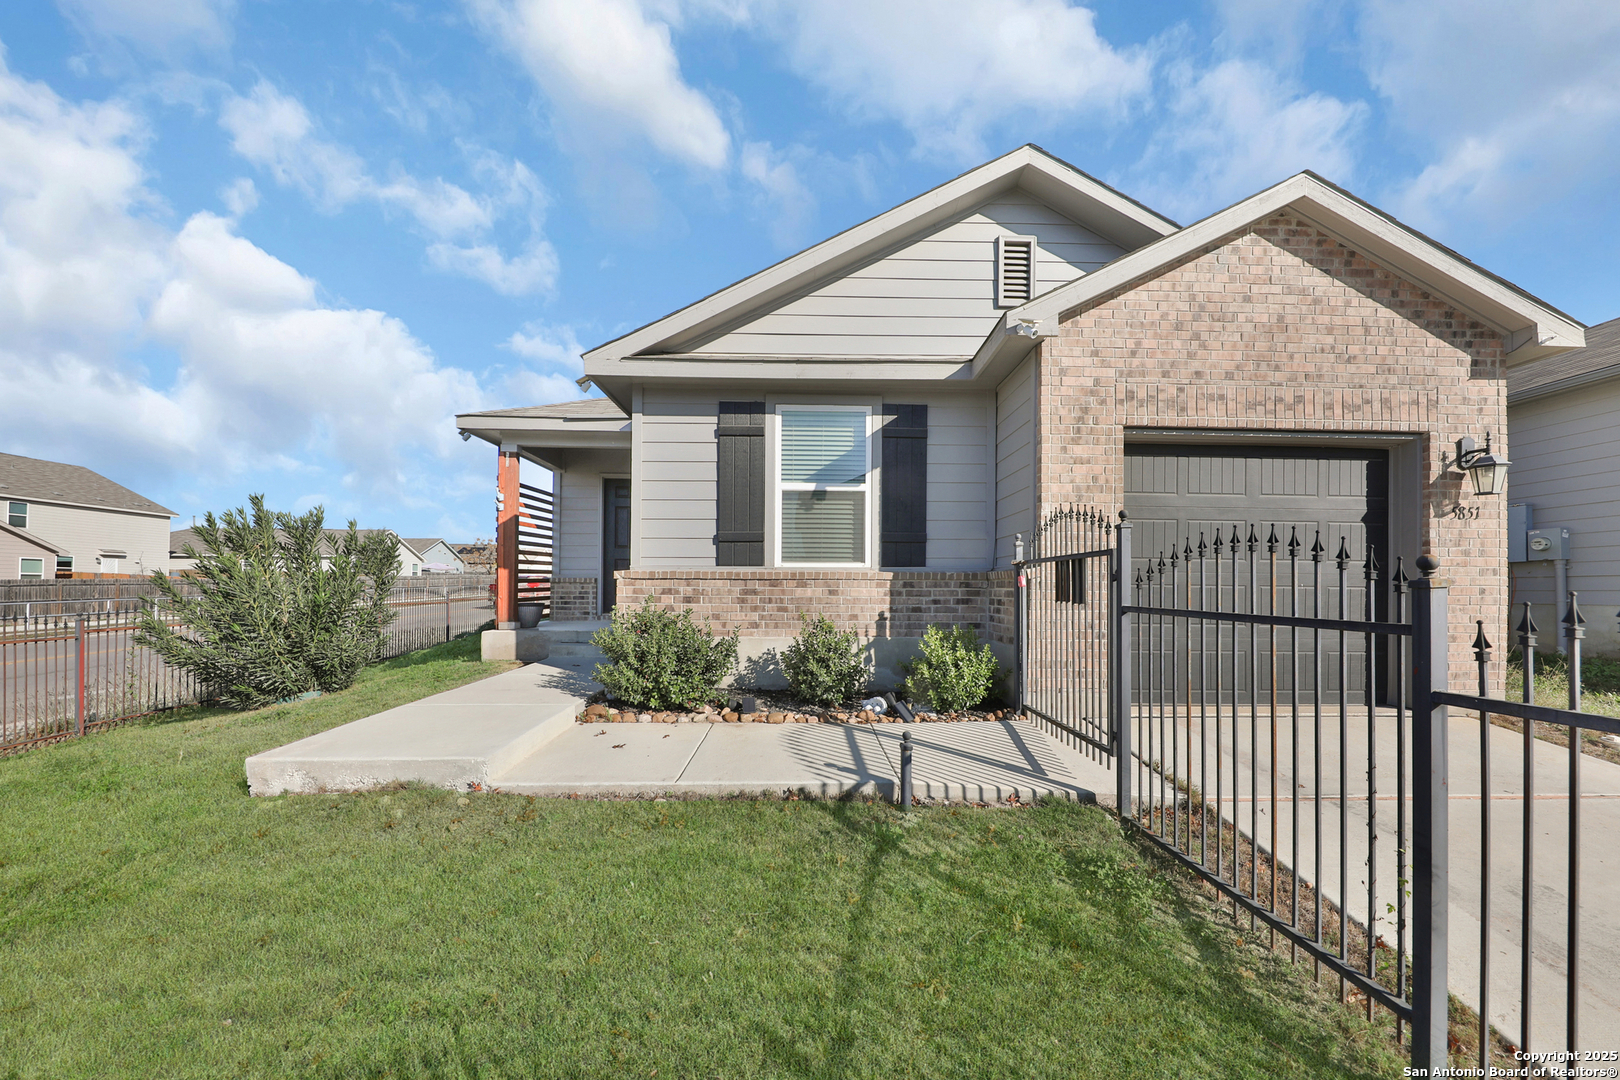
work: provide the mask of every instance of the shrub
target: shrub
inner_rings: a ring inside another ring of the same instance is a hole
[[[266,510],[263,495],[250,496],[251,512],[240,508],[216,517],[210,512],[195,530],[205,550],[188,545],[185,555],[196,559],[195,595],[186,595],[162,572],[152,575],[162,603],[148,602],[140,615],[137,641],[171,665],[192,672],[229,708],[254,708],[313,690],[332,691],[349,688],[363,666],[378,657],[394,614],[386,601],[399,569],[396,541],[383,531],[361,538],[353,521],[336,545],[328,544],[321,507],[298,516]]]
[[[695,625],[689,607],[680,613],[653,606],[650,596],[638,610],[614,610],[610,627],[597,631],[590,640],[609,658],[610,664],[596,666],[592,675],[614,697],[634,707],[658,710],[697,708],[714,697],[720,683],[736,666],[739,632],[718,639],[708,627]]]
[[[944,711],[957,711],[974,707],[983,701],[999,676],[1001,669],[989,644],[979,647],[976,632],[970,627],[943,627],[936,624],[927,627],[920,644],[921,655],[904,666],[907,676],[903,689],[915,700],[926,700],[933,709]]]
[[[868,674],[860,658],[855,631],[840,632],[830,620],[819,614],[814,619],[801,612],[801,632],[782,654],[782,664],[790,689],[801,701],[820,706],[832,706],[856,698],[867,684]]]

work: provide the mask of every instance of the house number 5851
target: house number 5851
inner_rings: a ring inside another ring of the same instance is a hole
[[[1460,504],[1455,504],[1452,509],[1452,515],[1457,518],[1462,519],[1475,519],[1479,518],[1481,512],[1479,507]]]

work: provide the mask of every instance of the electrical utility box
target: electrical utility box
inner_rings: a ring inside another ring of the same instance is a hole
[[[1570,558],[1571,540],[1570,530],[1566,528],[1531,529],[1526,535],[1527,556],[1529,560],[1554,560]]]
[[[1508,509],[1508,553],[1509,563],[1527,561],[1527,534],[1533,526],[1533,506],[1529,504],[1509,504]]]

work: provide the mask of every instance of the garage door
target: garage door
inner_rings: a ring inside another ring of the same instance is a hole
[[[1323,617],[1337,616],[1337,553],[1343,540],[1351,556],[1347,602],[1351,618],[1364,616],[1364,560],[1370,541],[1383,580],[1388,578],[1388,463],[1386,450],[1309,447],[1243,447],[1176,444],[1127,444],[1125,508],[1134,524],[1135,571],[1147,568],[1147,561],[1188,545],[1197,550],[1201,536],[1211,543],[1218,531],[1228,541],[1235,529],[1246,540],[1251,526],[1264,542],[1274,525],[1280,542],[1276,557],[1276,594],[1273,602],[1271,558],[1263,542],[1254,556],[1257,570],[1253,610],[1289,613],[1297,594],[1298,614],[1311,615],[1313,601],[1310,547],[1319,535],[1325,551],[1322,567]],[[1226,610],[1251,611],[1246,545],[1234,573],[1230,549],[1222,560],[1221,607]],[[1358,700],[1366,679],[1361,641],[1346,641],[1347,687]],[[1337,634],[1324,643],[1324,691],[1338,692]],[[1292,686],[1291,637],[1284,631],[1279,637],[1278,688]],[[1181,571],[1175,602],[1199,604],[1197,562],[1190,575]],[[1290,585],[1286,543],[1294,535],[1301,541],[1298,594]],[[1262,632],[1261,681],[1269,691],[1271,645],[1268,632]],[[1213,603],[1215,575],[1213,556],[1205,568],[1204,607]],[[1376,617],[1385,617],[1385,587],[1374,591]],[[1229,658],[1233,642],[1223,633],[1222,650]],[[1247,654],[1247,632],[1238,639],[1239,654]],[[1302,687],[1310,687],[1309,672],[1301,674]]]

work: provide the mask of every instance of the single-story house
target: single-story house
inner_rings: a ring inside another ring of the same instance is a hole
[[[1575,589],[1586,624],[1585,651],[1620,657],[1616,620],[1620,605],[1620,483],[1613,464],[1620,459],[1620,318],[1589,328],[1586,347],[1510,370],[1507,377],[1508,431],[1513,449],[1509,483],[1511,601],[1536,604],[1540,646],[1549,649],[1559,643],[1560,577],[1565,579],[1564,591]]]
[[[420,567],[419,573],[465,573],[466,569],[460,557],[454,549],[441,538],[402,538],[401,543],[419,556],[413,563]]]
[[[1300,173],[1185,228],[1036,147],[1025,146],[583,355],[585,378],[605,399],[458,415],[459,429],[497,445],[502,536],[497,580],[507,581],[519,460],[551,470],[556,501],[555,619],[584,618],[650,597],[742,631],[744,656],[763,656],[797,632],[799,612],[823,612],[871,640],[882,683],[930,622],[969,624],[1005,651],[1012,640],[1013,551],[1052,509],[1077,504],[1131,514],[1139,554],[1217,522],[1294,523],[1361,554],[1370,543],[1384,568],[1429,552],[1451,582],[1454,679],[1468,678],[1475,618],[1502,627],[1507,603],[1505,499],[1476,495],[1453,459],[1458,438],[1505,437],[1508,370],[1585,345],[1582,324],[1314,174]],[[497,620],[515,626],[511,591],[500,589]]]
[[[188,545],[199,551],[203,550],[203,545],[194,528],[174,530],[170,535],[169,545],[172,573],[181,574],[195,570],[195,560],[185,556],[184,552]],[[401,577],[418,576],[423,572],[424,557],[413,546],[416,542],[403,540],[390,530],[358,529],[358,534],[363,539],[375,533],[384,533],[396,541]],[[347,532],[346,529],[325,529],[321,546],[323,567],[330,565],[330,558]],[[436,541],[418,541],[430,547]]]
[[[0,578],[48,578],[142,577],[159,570],[168,570],[168,531],[173,512],[85,467],[0,453],[0,507],[6,527],[29,537],[21,542],[13,531],[9,540],[0,539]]]

